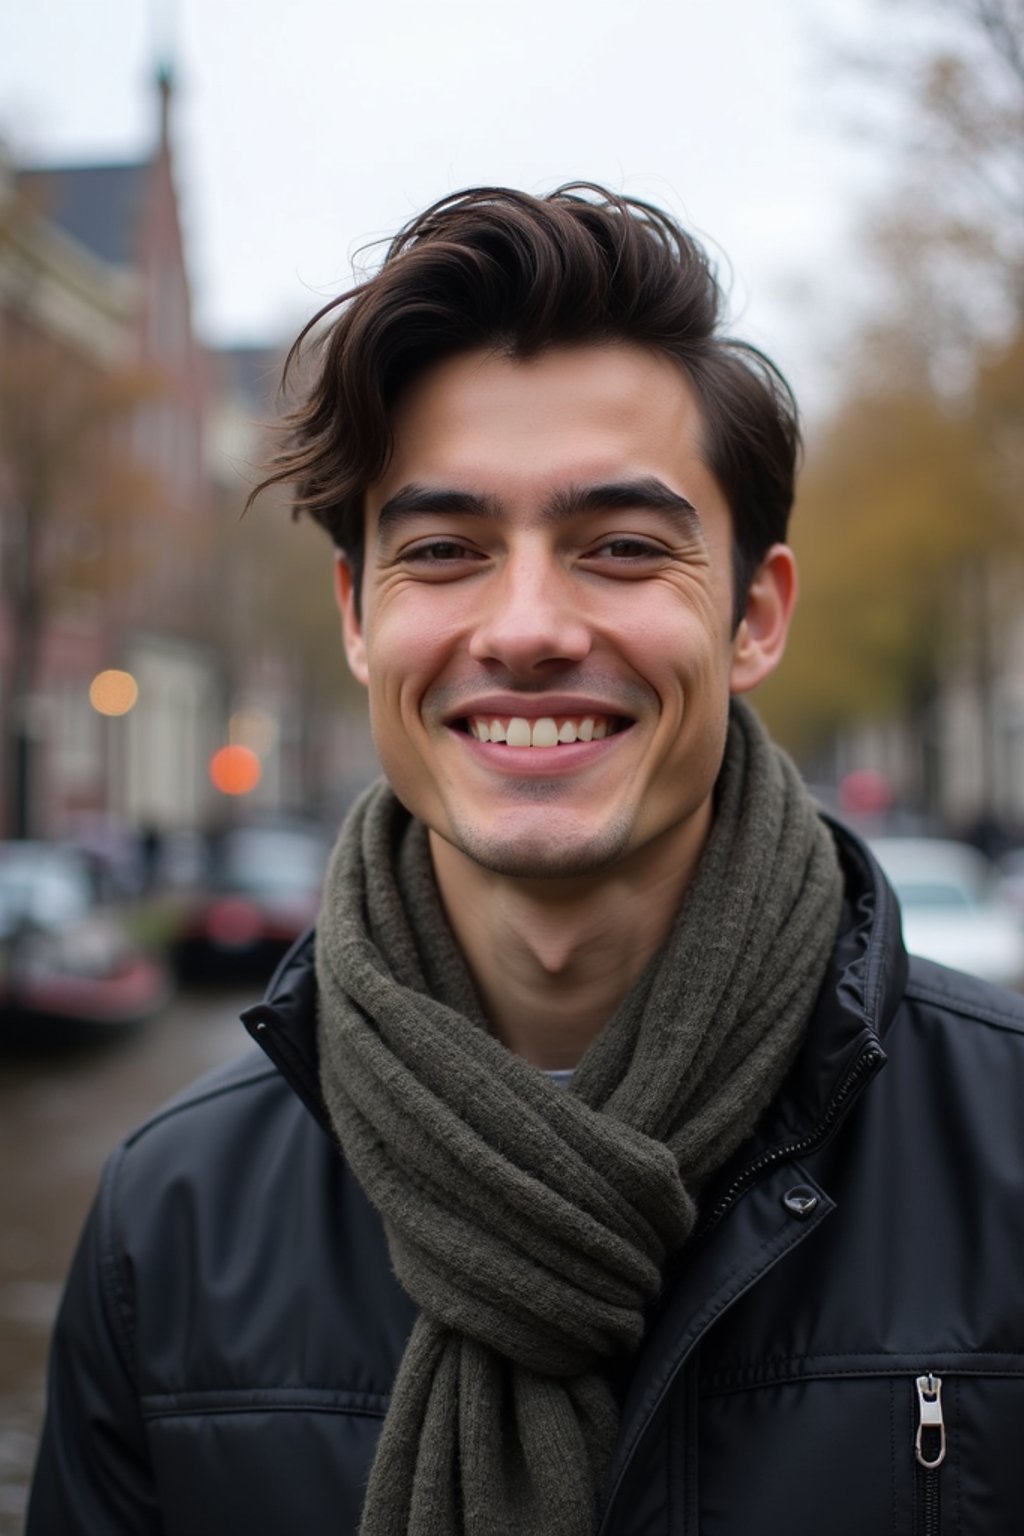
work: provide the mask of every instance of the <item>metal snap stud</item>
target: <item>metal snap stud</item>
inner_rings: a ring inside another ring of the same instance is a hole
[[[782,1202],[785,1208],[790,1214],[799,1219],[805,1219],[813,1213],[819,1203],[819,1196],[807,1185],[798,1185],[788,1191],[782,1198]]]

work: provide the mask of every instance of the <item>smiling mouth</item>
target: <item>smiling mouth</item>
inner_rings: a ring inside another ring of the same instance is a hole
[[[581,742],[599,741],[627,729],[632,722],[622,717],[597,714],[578,716],[555,716],[532,719],[512,716],[469,716],[459,722],[459,727],[477,741],[502,744],[515,748],[540,747],[549,748]]]

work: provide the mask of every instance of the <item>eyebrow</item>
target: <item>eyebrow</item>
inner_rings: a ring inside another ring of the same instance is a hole
[[[688,528],[699,527],[699,515],[692,503],[654,476],[561,488],[553,493],[541,512],[544,520],[559,523],[580,515],[607,511],[650,510],[672,513]],[[398,491],[383,504],[378,515],[378,538],[402,519],[426,514],[479,516],[496,519],[502,515],[502,504],[498,498],[481,493],[410,483]]]
[[[580,514],[608,511],[651,510],[677,514],[688,523],[695,519],[699,524],[699,515],[692,503],[654,476],[580,486],[572,486],[556,491],[544,510],[545,517],[555,521],[563,521]]]
[[[441,487],[437,488],[411,483],[398,491],[383,504],[378,515],[378,535],[382,534],[393,524],[405,518],[425,514],[470,515],[496,517],[500,515],[500,506],[496,499],[485,495]]]

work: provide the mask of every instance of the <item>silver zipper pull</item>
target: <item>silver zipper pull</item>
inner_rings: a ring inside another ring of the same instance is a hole
[[[919,1409],[919,1419],[915,1444],[916,1459],[925,1469],[934,1469],[941,1465],[945,1458],[946,1450],[945,1429],[941,1401],[942,1379],[930,1373],[916,1378]],[[938,1430],[938,1449],[934,1456],[926,1455],[922,1449],[922,1439],[925,1429]]]

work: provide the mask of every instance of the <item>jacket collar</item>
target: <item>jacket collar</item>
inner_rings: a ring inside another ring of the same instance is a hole
[[[268,985],[264,1000],[241,1014],[243,1024],[332,1139],[334,1135],[320,1088],[317,1037],[317,994],[314,951],[315,931],[311,929],[295,943],[281,962]]]
[[[885,1063],[881,1044],[903,992],[908,968],[896,898],[867,846],[840,823],[830,822],[844,874],[845,898],[838,936],[816,1009],[803,1045],[774,1104],[757,1131],[722,1173],[729,1177],[771,1148],[797,1145],[837,1124],[857,1095],[842,1090],[856,1075],[857,1064],[874,1053],[874,1067]],[[316,1026],[316,987],[314,963],[314,933],[310,932],[297,942],[282,961],[268,987],[265,1000],[242,1013],[245,1026],[328,1133],[332,1135],[319,1084]]]
[[[885,1062],[883,1043],[906,985],[908,962],[902,939],[899,909],[895,895],[868,847],[842,824],[825,817],[835,840],[844,878],[844,904],[831,960],[802,1046],[762,1129],[763,1141],[805,1140],[829,1117],[838,1094],[866,1053],[875,1055],[879,1066]]]
[[[701,1215],[692,1242],[705,1236],[745,1192],[779,1168],[823,1147],[834,1135],[868,1083],[887,1062],[883,1042],[904,991],[908,967],[896,897],[867,846],[841,824],[827,819],[835,840],[844,876],[844,903],[831,959],[802,1045],[781,1088],[754,1131],[700,1192]]]

